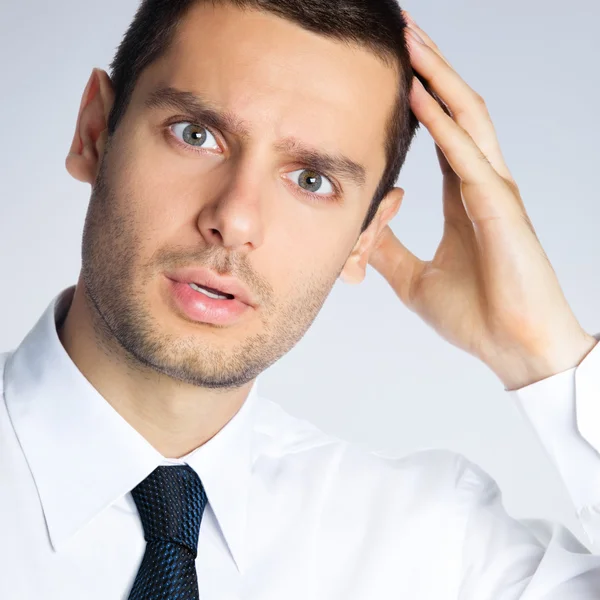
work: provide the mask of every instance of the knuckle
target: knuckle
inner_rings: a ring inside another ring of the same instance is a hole
[[[486,103],[484,98],[479,94],[475,92],[474,95],[474,100],[476,104],[484,108],[486,107]]]

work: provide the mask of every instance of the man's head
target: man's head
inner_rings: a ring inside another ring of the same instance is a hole
[[[84,229],[81,276],[89,306],[97,323],[139,363],[181,381],[213,389],[244,386],[291,349],[307,331],[340,274],[347,281],[361,282],[377,236],[398,210],[403,191],[393,187],[417,127],[408,99],[412,77],[402,15],[394,0],[226,0],[145,0],[113,60],[111,78],[97,71],[89,87],[100,86],[83,99],[67,167],[73,176],[94,185]],[[257,301],[232,325],[220,326],[191,320],[177,308],[166,272],[194,265],[239,278]]]

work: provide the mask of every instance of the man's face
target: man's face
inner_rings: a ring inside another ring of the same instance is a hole
[[[183,22],[168,53],[142,73],[125,114],[106,151],[92,195],[83,238],[83,279],[87,293],[113,335],[139,362],[178,380],[209,388],[240,387],[256,377],[298,343],[315,318],[357,242],[364,217],[385,166],[386,121],[395,100],[397,75],[372,54],[311,33],[271,14],[203,3],[192,9]],[[216,325],[190,319],[177,307],[166,272],[189,266],[206,268],[241,280],[257,301],[230,325]],[[219,112],[231,112],[246,125],[248,136],[204,126],[180,108],[165,105],[148,107],[147,98],[164,87],[199,95]],[[276,144],[289,136],[322,153],[346,157],[365,168],[363,186],[347,175],[316,170],[294,155],[294,147],[276,148]]]

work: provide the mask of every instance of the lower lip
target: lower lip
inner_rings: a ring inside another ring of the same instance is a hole
[[[171,295],[177,306],[187,317],[194,321],[213,324],[226,325],[231,324],[238,320],[247,310],[252,307],[236,299],[226,300],[214,299],[192,289],[189,284],[176,281],[167,278],[169,284]]]

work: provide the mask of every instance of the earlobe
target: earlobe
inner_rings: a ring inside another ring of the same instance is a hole
[[[77,180],[93,184],[96,178],[100,160],[107,140],[107,122],[114,99],[114,94],[111,80],[105,72],[94,68],[82,97],[75,131],[71,147],[65,163],[69,173]]]
[[[366,259],[365,261],[362,256],[352,263],[347,262],[340,276],[341,280],[350,285],[357,285],[364,281],[366,274]]]
[[[366,275],[366,271],[369,241],[371,235],[370,228],[361,235],[352,252],[348,258],[339,277],[347,284],[354,285],[360,284],[364,279]]]

